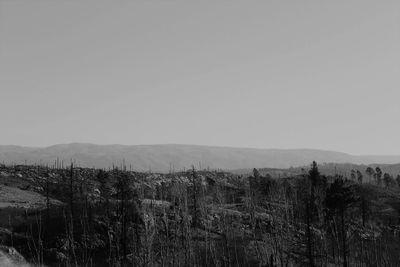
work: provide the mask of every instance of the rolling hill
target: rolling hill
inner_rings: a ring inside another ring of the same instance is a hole
[[[82,167],[110,168],[114,165],[119,167],[124,160],[127,167],[132,166],[132,170],[166,172],[172,169],[177,170],[188,168],[193,165],[197,167],[229,170],[233,169],[260,168],[285,168],[309,165],[314,160],[321,163],[384,164],[400,163],[400,156],[356,156],[340,152],[306,149],[260,149],[204,146],[192,145],[177,145],[173,144],[163,145],[136,145],[132,146],[122,145],[101,145],[78,143],[72,144],[63,144],[40,148],[13,146],[0,146],[0,162],[7,164],[47,164],[52,165],[57,158],[67,164],[73,160]]]

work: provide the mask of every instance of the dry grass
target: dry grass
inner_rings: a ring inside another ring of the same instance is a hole
[[[44,208],[46,205],[46,198],[42,195],[38,193],[26,190],[22,190],[18,188],[1,185],[0,188],[0,208],[9,208],[7,207],[16,208],[33,209]],[[51,204],[56,205],[60,205],[62,202],[52,199],[51,200]]]

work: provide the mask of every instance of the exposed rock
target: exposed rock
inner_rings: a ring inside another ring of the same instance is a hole
[[[0,266],[5,267],[26,267],[30,266],[23,256],[14,248],[0,245]]]

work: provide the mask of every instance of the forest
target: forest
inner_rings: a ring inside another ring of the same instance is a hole
[[[13,266],[241,266],[400,266],[400,175],[395,176],[384,172],[380,167],[367,167],[364,172],[352,170],[348,176],[322,174],[319,170],[317,163],[313,162],[299,174],[275,177],[255,169],[248,175],[215,170],[191,169],[179,172],[159,173],[130,171],[125,165],[108,169],[82,168],[72,164],[66,167],[57,163],[52,166],[0,165],[0,262]]]

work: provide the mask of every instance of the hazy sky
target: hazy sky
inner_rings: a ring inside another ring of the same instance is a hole
[[[0,0],[0,144],[39,146],[74,142],[138,144],[180,143],[243,147],[276,148],[314,148],[334,150],[357,154],[400,154],[400,1],[232,1],[38,1]]]

